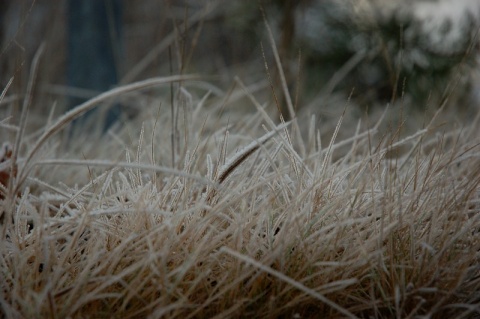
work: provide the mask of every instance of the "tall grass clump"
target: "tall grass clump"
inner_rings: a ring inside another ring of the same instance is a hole
[[[435,126],[430,125],[402,139],[379,132],[380,122],[369,128],[359,124],[354,134],[345,140],[334,140],[342,125],[339,121],[329,144],[323,145],[320,131],[311,120],[304,136],[287,124],[277,126],[245,86],[219,101],[189,94],[189,78],[185,76],[176,102],[185,101],[179,115],[176,149],[171,149],[169,112],[158,115],[151,109],[117,133],[104,138],[88,151],[88,155],[62,151],[60,128],[91,101],[45,126],[42,132],[26,133],[16,146],[19,155],[2,161],[2,173],[17,165],[17,172],[2,189],[2,240],[0,244],[1,294],[2,315],[9,318],[30,317],[166,317],[173,318],[206,317],[375,317],[379,318],[429,316],[466,318],[479,312],[480,282],[478,263],[480,245],[478,184],[480,180],[478,119],[467,126],[434,134]],[[253,114],[218,117],[218,113],[243,93],[257,109]],[[107,92],[104,96],[122,94],[143,85],[132,84]],[[400,156],[391,156],[400,147],[407,150]],[[155,82],[161,84],[180,79],[166,78]],[[137,98],[142,104],[142,91],[133,91]],[[176,163],[171,162],[172,151],[176,154]]]
[[[36,113],[34,87],[41,49],[34,59],[20,119],[10,118],[8,84],[0,97],[0,128],[14,138],[4,138],[0,156],[0,315],[7,318],[112,318],[427,318],[473,318],[480,315],[480,155],[479,115],[462,124],[455,123],[451,108],[440,107],[431,118],[427,116],[416,130],[405,130],[406,117],[398,121],[393,109],[352,121],[350,105],[338,104],[339,114],[335,124],[319,122],[315,116],[296,115],[277,51],[270,33],[274,56],[281,81],[279,87],[262,83],[246,84],[237,77],[226,92],[196,75],[174,75],[125,84],[102,94],[57,117]],[[107,106],[113,100],[133,104],[139,115],[104,134],[93,116],[81,125],[97,127],[99,132],[84,129],[68,130],[70,123],[89,110]],[[277,120],[264,96],[281,92],[287,99],[292,121]],[[45,125],[35,129],[28,125],[33,115]]]

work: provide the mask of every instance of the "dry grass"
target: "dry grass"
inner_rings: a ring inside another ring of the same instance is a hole
[[[290,125],[277,127],[253,96],[245,93],[258,108],[255,114],[218,116],[220,109],[228,109],[233,92],[222,101],[188,95],[190,76],[167,78],[132,84],[104,93],[104,97],[123,95],[148,84],[158,84],[184,80],[178,100],[185,104],[180,108],[175,148],[176,163],[171,166],[170,121],[169,111],[160,116],[150,109],[116,134],[111,133],[100,140],[102,147],[85,146],[82,155],[71,146],[67,156],[59,142],[63,125],[100,100],[90,101],[46,126],[42,133],[34,132],[19,139],[18,174],[9,187],[4,187],[2,238],[0,245],[1,307],[4,317],[162,317],[175,318],[226,317],[318,317],[411,318],[421,316],[466,318],[479,312],[480,282],[478,263],[480,245],[479,192],[480,170],[478,120],[460,129],[450,129],[441,134],[428,134],[434,129],[431,125],[400,140],[379,133],[380,122],[369,129],[359,125],[351,137],[322,146],[320,132],[312,120],[303,136]],[[385,156],[400,146],[408,150],[401,156]],[[12,165],[12,160],[2,163],[3,171]],[[333,136],[342,130],[340,121]]]
[[[402,125],[386,129],[390,112],[370,119],[374,126],[347,120],[351,108],[341,106],[337,124],[317,127],[315,118],[295,117],[293,103],[287,101],[293,120],[278,126],[265,105],[251,91],[258,91],[259,85],[246,86],[237,78],[231,90],[216,98],[201,87],[213,87],[196,76],[180,75],[143,81],[121,86],[82,104],[55,120],[43,115],[44,127],[39,130],[29,128],[28,109],[35,100],[31,95],[38,59],[34,61],[21,119],[11,124],[8,114],[2,113],[0,129],[16,134],[0,165],[1,176],[0,317],[15,318],[151,317],[156,318],[356,318],[472,318],[480,314],[480,189],[479,116],[462,126],[437,126],[441,118],[452,119],[450,111],[441,109],[418,130],[402,133]],[[135,103],[141,111],[137,118],[102,136],[84,129],[72,136],[63,129],[89,109],[105,106],[113,98]],[[174,119],[168,106],[170,94],[155,94],[156,87],[168,86],[175,82],[176,94]],[[253,110],[249,111],[234,109],[239,103]],[[273,44],[274,54],[282,78],[280,61]],[[7,87],[0,99],[8,103]],[[283,95],[289,96],[283,76]],[[266,96],[271,91],[263,85]]]

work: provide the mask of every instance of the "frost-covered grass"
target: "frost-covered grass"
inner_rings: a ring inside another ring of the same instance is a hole
[[[268,73],[264,82],[245,84],[242,79],[233,78],[230,88],[224,91],[198,75],[177,75],[155,78],[124,85],[102,94],[64,114],[44,112],[49,106],[37,105],[34,92],[36,69],[42,62],[35,58],[21,113],[13,107],[19,98],[10,94],[8,84],[0,98],[0,142],[5,143],[0,151],[0,317],[13,318],[339,318],[474,318],[480,315],[480,133],[480,114],[464,115],[466,108],[428,105],[428,111],[402,109],[402,102],[364,115],[355,105],[330,98],[320,109],[295,107],[295,97],[290,97],[272,35],[269,36],[281,83],[277,88]],[[127,105],[139,114],[102,134],[99,119],[91,116],[70,131],[71,122],[90,109],[103,110],[113,101]],[[272,92],[286,97],[292,120],[286,123],[279,121]]]
[[[390,110],[386,110],[383,117],[372,119],[369,125],[347,123],[348,106],[330,133],[317,126],[315,117],[278,125],[261,101],[249,93],[257,86],[246,87],[237,79],[235,88],[216,98],[194,85],[195,76],[174,76],[131,84],[111,91],[56,119],[46,118],[41,131],[28,130],[29,118],[7,127],[2,121],[2,129],[16,130],[18,139],[11,142],[18,174],[1,189],[6,194],[1,202],[3,217],[0,246],[0,300],[2,316],[9,318],[55,317],[188,318],[282,317],[305,318],[412,318],[420,316],[435,318],[468,318],[480,312],[479,232],[480,228],[479,195],[480,168],[478,118],[463,126],[448,125],[440,129],[435,119],[428,119],[422,129],[398,136],[397,126],[386,130]],[[134,100],[142,110],[136,119],[101,137],[82,129],[72,137],[62,127],[88,107],[102,107],[102,101],[114,97]],[[171,121],[169,94],[153,96],[144,87],[168,85],[177,81],[176,120]],[[13,164],[9,159],[0,166],[5,173]],[[349,136],[338,138],[348,127],[354,127]],[[234,110],[240,102],[251,111]]]

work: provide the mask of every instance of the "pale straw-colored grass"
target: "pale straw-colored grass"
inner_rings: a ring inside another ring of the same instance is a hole
[[[194,98],[181,109],[175,167],[171,166],[169,112],[152,118],[150,109],[115,134],[105,135],[90,151],[90,159],[74,152],[66,156],[55,141],[62,135],[60,129],[92,101],[61,117],[45,128],[41,136],[24,146],[18,157],[19,173],[13,184],[21,195],[8,191],[2,203],[3,219],[0,249],[1,289],[0,302],[3,315],[10,318],[31,317],[161,317],[176,318],[287,317],[310,318],[326,317],[403,318],[423,316],[435,318],[466,318],[479,312],[480,282],[478,261],[480,245],[479,196],[480,167],[478,121],[457,130],[451,129],[440,135],[428,134],[435,128],[428,126],[406,137],[390,140],[379,132],[378,125],[367,128],[360,124],[350,138],[321,147],[321,132],[311,120],[304,136],[290,126],[277,126],[256,100],[250,96],[260,109],[243,117],[217,117],[216,108],[229,107]],[[105,93],[106,97],[144,86],[133,84]],[[385,156],[399,145],[409,150],[398,157]],[[126,156],[122,160],[109,158],[115,148]],[[78,177],[75,181],[58,179],[69,172]],[[172,77],[150,83],[160,84],[179,79]],[[188,92],[188,77],[184,77],[184,91]],[[290,144],[293,139],[303,145]]]
[[[0,257],[0,315],[9,318],[104,318],[356,318],[467,318],[480,314],[480,191],[479,118],[459,128],[451,125],[442,130],[436,121],[445,110],[417,131],[402,135],[383,129],[389,109],[370,126],[345,120],[351,109],[344,105],[333,131],[317,127],[315,118],[303,120],[288,103],[293,123],[276,124],[274,117],[240,80],[219,102],[191,84],[198,77],[181,75],[142,81],[112,89],[47,123],[41,133],[28,131],[27,109],[36,100],[28,93],[21,122],[7,126],[18,133],[12,158],[0,164],[1,171],[19,171],[3,188]],[[135,119],[101,137],[85,131],[71,137],[64,129],[81,114],[114,98],[123,99],[133,93],[138,104],[144,108]],[[167,86],[178,81],[175,108],[178,116],[172,121],[167,96],[151,96],[146,107],[147,87]],[[242,98],[246,110],[239,112],[228,107],[240,102],[233,97]],[[352,133],[346,138],[338,139],[343,129]],[[321,143],[327,135],[330,143]]]

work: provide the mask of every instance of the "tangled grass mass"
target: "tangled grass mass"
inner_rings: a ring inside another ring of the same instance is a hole
[[[264,98],[277,90],[289,97],[284,81],[278,88],[264,80],[247,86],[237,77],[227,93],[217,89],[199,76],[182,75],[151,79],[121,86],[100,95],[60,116],[36,114],[31,93],[38,61],[34,63],[21,117],[15,124],[3,113],[2,129],[14,131],[15,140],[3,140],[0,168],[0,316],[7,318],[337,318],[478,318],[480,314],[480,142],[478,114],[462,125],[451,121],[454,110],[441,106],[414,131],[405,128],[408,116],[391,107],[352,119],[352,106],[337,105],[334,122],[325,122],[306,110],[296,113],[290,122],[282,122]],[[139,115],[102,135],[89,128],[98,126],[92,116],[69,131],[72,121],[90,109],[107,107],[112,100],[134,103]],[[170,89],[174,90],[174,108],[169,109]],[[8,85],[0,99],[8,103]]]
[[[393,135],[380,135],[381,118],[374,126],[364,129],[360,122],[353,135],[340,141],[334,138],[342,128],[340,118],[329,144],[324,145],[314,120],[276,125],[259,103],[245,88],[245,93],[258,108],[255,114],[228,120],[215,117],[215,107],[227,108],[223,102],[206,106],[206,98],[189,101],[180,115],[175,166],[171,166],[170,120],[168,116],[152,117],[148,114],[127,126],[117,135],[110,134],[85,151],[90,153],[71,158],[59,152],[59,129],[73,117],[68,113],[42,130],[18,140],[28,156],[12,157],[1,164],[3,173],[18,164],[18,174],[2,187],[2,240],[0,244],[1,307],[4,317],[166,317],[170,318],[229,317],[278,317],[311,318],[315,317],[412,318],[419,316],[468,318],[479,311],[480,294],[479,251],[479,185],[480,178],[478,118],[468,126],[431,135],[432,125],[399,140]],[[90,137],[85,132],[74,139],[82,142]],[[113,94],[125,93],[130,87],[118,88]],[[402,155],[392,156],[400,147],[405,149]],[[128,139],[128,134],[137,134],[137,139]]]

